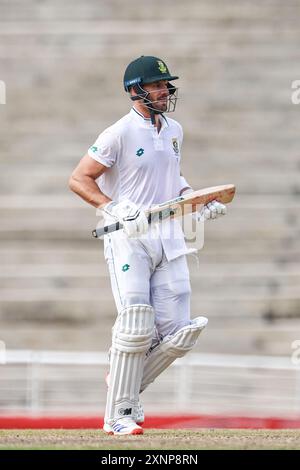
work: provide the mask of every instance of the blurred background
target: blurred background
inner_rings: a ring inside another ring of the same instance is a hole
[[[237,186],[237,193],[225,219],[205,224],[205,246],[199,254],[199,267],[194,257],[189,260],[193,292],[192,301],[193,316],[206,315],[210,323],[189,360],[172,368],[144,394],[149,410],[224,413],[300,415],[300,370],[292,365],[293,342],[299,339],[300,295],[300,144],[300,106],[292,103],[292,82],[300,78],[299,0],[167,0],[163,1],[81,0],[0,0],[0,78],[6,85],[6,104],[0,104],[0,335],[7,348],[7,364],[0,366],[0,405],[3,411],[53,412],[70,410],[103,412],[105,393],[102,370],[106,369],[106,354],[116,313],[104,259],[102,242],[91,238],[91,232],[97,221],[95,210],[68,191],[68,179],[73,169],[101,131],[128,112],[131,105],[122,85],[124,69],[130,61],[141,55],[155,55],[165,60],[173,74],[179,75],[179,98],[174,116],[184,127],[183,173],[194,189],[231,182]],[[182,387],[175,392],[179,375]],[[79,365],[85,352],[87,362]]]

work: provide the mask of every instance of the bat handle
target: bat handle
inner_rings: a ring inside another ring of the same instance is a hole
[[[94,238],[99,238],[106,234],[111,233],[115,231],[119,230],[123,228],[123,225],[119,222],[118,222],[99,228],[92,231],[92,234]]]
[[[123,228],[123,225],[119,222],[117,222],[112,224],[96,229],[92,231],[92,234],[94,238],[99,238],[107,234],[112,233]],[[148,223],[150,224],[154,222],[160,221],[166,218],[167,217],[171,217],[175,215],[175,211],[171,209],[167,209],[159,212],[155,214],[151,214],[149,211],[145,211],[146,217],[147,215]]]

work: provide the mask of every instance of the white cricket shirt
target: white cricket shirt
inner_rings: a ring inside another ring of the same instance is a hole
[[[180,176],[180,153],[183,137],[182,127],[178,122],[163,115],[159,115],[161,122],[161,128],[159,134],[156,127],[152,125],[151,120],[146,118],[133,107],[130,112],[99,135],[95,143],[89,148],[88,153],[90,157],[108,168],[96,181],[102,192],[116,202],[127,199],[145,209],[178,196],[182,187]],[[172,222],[176,228],[176,237],[172,240],[160,233],[165,253],[169,260],[190,252],[186,246],[181,228],[178,223]]]

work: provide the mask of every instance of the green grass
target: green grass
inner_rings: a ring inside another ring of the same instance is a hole
[[[7,449],[39,449],[48,450],[55,449],[74,450],[78,449],[113,450],[117,449],[122,450],[142,449],[151,450],[177,450],[240,449],[300,449],[300,430],[257,430],[213,429],[192,429],[168,430],[146,429],[143,436],[106,436],[102,430],[50,430],[0,430],[0,450]]]

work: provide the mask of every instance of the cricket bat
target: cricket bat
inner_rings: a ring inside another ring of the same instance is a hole
[[[160,204],[156,205],[145,211],[149,224],[157,222],[167,218],[182,216],[199,210],[199,205],[205,205],[214,200],[224,204],[230,203],[234,197],[235,193],[235,187],[232,183],[226,185],[222,185],[201,189],[175,198]],[[96,228],[92,233],[95,238],[99,238],[104,235],[122,229],[123,225],[119,222],[117,222],[100,228]]]

